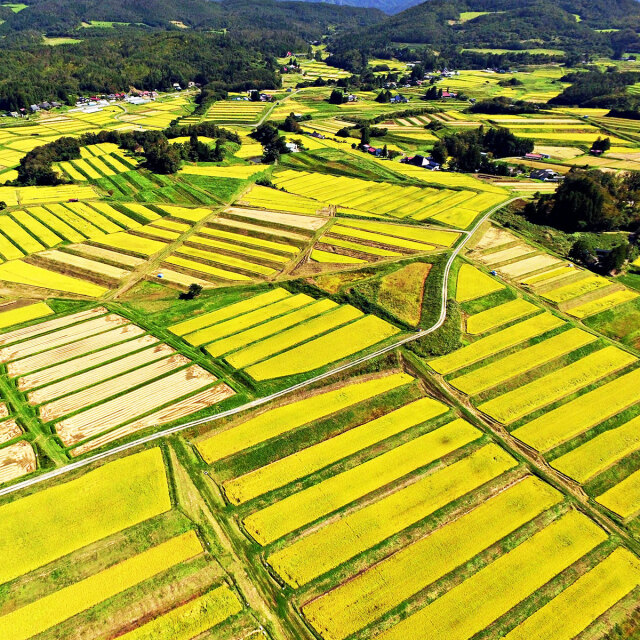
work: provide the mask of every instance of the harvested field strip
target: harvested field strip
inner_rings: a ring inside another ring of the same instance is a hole
[[[98,244],[111,248],[118,249],[146,257],[150,257],[155,254],[167,248],[167,243],[123,232],[119,232],[105,236],[99,239]]]
[[[317,318],[299,324],[288,330],[241,350],[226,358],[227,362],[236,368],[244,368],[253,363],[262,360],[312,338],[320,334],[358,318],[362,317],[362,312],[348,305],[340,306]]]
[[[387,640],[398,640],[410,637],[441,637],[450,640],[466,640],[483,629],[598,545],[606,540],[606,533],[585,516],[575,511],[571,511],[486,567],[470,577],[424,608],[376,637]]]
[[[3,311],[0,307],[0,329],[2,329],[15,325],[41,318],[53,314],[53,312],[47,304],[43,302],[39,302]]]
[[[216,382],[216,377],[195,364],[184,369],[92,408],[65,419],[55,424],[56,431],[65,446],[72,446],[80,441],[113,428],[155,409],[159,406],[183,398]]]
[[[508,265],[499,267],[498,271],[502,274],[512,278],[518,278],[529,273],[545,268],[548,268],[561,262],[557,259],[548,255],[536,255],[536,256],[524,259]]]
[[[208,465],[262,443],[317,420],[389,391],[408,384],[415,380],[405,373],[394,373],[370,380],[350,383],[338,389],[317,394],[299,401],[269,410],[248,419],[237,425],[209,436],[196,443],[197,448]]]
[[[37,457],[31,444],[24,440],[19,441],[19,442],[0,448],[0,484],[10,481],[23,476],[36,470],[37,466]]]
[[[83,339],[48,350],[10,363],[7,368],[9,376],[14,377],[21,376],[72,358],[80,356],[142,335],[145,331],[134,325],[124,325],[106,332],[88,336]]]
[[[242,604],[234,592],[226,586],[221,586],[184,604],[130,632],[119,636],[120,640],[190,640],[199,636],[205,631],[219,624],[242,610]]]
[[[608,346],[600,350],[590,354],[581,359],[533,381],[517,389],[510,391],[479,406],[480,410],[504,424],[509,424],[537,410],[585,387],[637,361],[635,357],[613,346]]]
[[[476,341],[471,344],[439,358],[429,361],[429,366],[437,372],[445,375],[484,359],[537,336],[562,326],[565,322],[550,314],[546,313],[526,320],[496,333]]]
[[[143,336],[93,352],[81,357],[55,365],[32,374],[19,378],[18,383],[19,390],[24,391],[45,385],[49,385],[59,380],[63,389],[66,383],[65,378],[83,373],[82,381],[89,380],[88,385],[92,379],[86,371],[115,359],[123,359],[132,352],[151,346],[158,345],[158,341],[155,337],[148,335]],[[58,391],[52,388],[48,391],[44,391],[44,397]],[[43,398],[43,395],[35,395],[35,399]],[[81,388],[77,384],[75,389]]]
[[[577,318],[585,318],[607,310],[635,299],[638,297],[638,293],[627,289],[623,289],[571,309],[566,311],[568,314]]]
[[[447,412],[446,406],[431,398],[422,398],[376,419],[353,428],[346,432],[298,452],[239,477],[224,483],[224,490],[230,501],[235,504],[240,504],[311,474],[321,469],[421,423],[425,422]]]
[[[554,460],[552,466],[580,483],[584,483],[624,458],[640,449],[640,417],[636,417],[620,426],[602,433],[579,447]]]
[[[301,309],[293,311],[273,320],[268,321],[252,328],[219,340],[207,345],[206,351],[214,357],[218,357],[279,333],[284,330],[336,308],[336,303],[327,299],[321,299],[309,304]]]
[[[475,509],[392,555],[326,594],[303,606],[305,616],[324,640],[341,640],[368,625],[441,577],[469,560],[479,553],[562,500],[562,495],[535,477],[530,476],[480,505]]]
[[[250,366],[245,370],[256,380],[264,380],[307,372],[340,360],[348,356],[373,346],[401,332],[398,328],[372,315],[367,315],[317,338],[257,364]]]
[[[75,392],[75,396],[79,395],[79,390],[120,375],[138,367],[175,354],[172,348],[164,344],[157,344],[153,347],[128,356],[121,357],[113,362],[102,366],[95,366],[89,371],[73,375],[58,382],[40,388],[28,394],[29,404],[38,405]],[[73,371],[77,371],[76,360],[68,364],[69,368],[73,367]],[[126,343],[132,348],[137,346]],[[89,391],[93,391],[96,387],[92,387]],[[41,373],[46,374],[47,370]]]
[[[279,241],[286,240],[301,243],[308,242],[309,236],[280,229],[275,229],[271,227],[258,225],[240,221],[218,217],[211,223],[215,224],[215,229],[217,232],[219,225],[227,230],[231,229],[237,232],[246,232],[247,234],[266,235]]]
[[[40,491],[0,507],[0,548],[4,560],[0,568],[0,583],[4,583],[40,567],[75,550],[171,509],[163,459],[159,448],[154,448],[106,464],[75,479]]]
[[[598,276],[592,276],[567,285],[556,288],[544,293],[540,293],[540,296],[552,302],[558,303],[565,302],[601,288],[607,287],[611,285],[611,281]]]
[[[177,537],[151,548],[78,582],[54,592],[32,603],[14,611],[0,618],[0,636],[11,637],[15,640],[26,640],[104,601],[180,563],[190,559],[202,553],[202,547],[197,536],[192,530]]]
[[[91,319],[59,330],[32,338],[10,346],[6,346],[0,349],[0,362],[9,362],[27,356],[32,355],[47,349],[63,345],[76,340],[93,335],[98,332],[121,326],[130,322],[117,314],[108,314],[95,319]]]
[[[13,419],[3,420],[0,424],[0,443],[3,444],[22,434],[22,428],[17,424],[16,420],[12,418]]]
[[[313,249],[310,255],[311,260],[319,263],[332,264],[358,264],[366,262],[366,260],[340,254]]]
[[[513,431],[513,435],[539,451],[545,452],[574,437],[620,412],[640,400],[640,368],[620,377],[549,412]]]
[[[45,422],[52,420],[82,409],[90,405],[100,402],[171,372],[190,363],[187,358],[179,354],[174,354],[166,358],[145,365],[139,368],[73,394],[41,406],[39,410],[39,416]]]
[[[75,245],[68,245],[64,250],[69,250],[86,257],[91,258],[107,263],[114,263],[120,266],[133,269],[145,263],[143,259],[135,257],[125,254],[95,246],[86,244],[77,244]]]
[[[459,302],[464,302],[480,298],[500,290],[504,289],[504,285],[492,277],[467,264],[462,264],[458,274],[455,299]]]
[[[224,213],[229,216],[237,216],[253,220],[291,227],[310,232],[319,230],[327,223],[328,218],[308,216],[291,213],[285,213],[274,211],[255,210],[232,207]]]
[[[199,235],[192,235],[187,242],[191,243],[220,249],[242,255],[258,258],[264,260],[283,264],[289,261],[290,257],[272,253],[263,250],[253,249],[222,241],[212,239],[208,237]]]
[[[43,245],[50,248],[62,242],[61,238],[31,215],[26,211],[13,211],[11,215],[22,227],[29,229],[32,234],[36,236]]]
[[[210,388],[178,401],[164,408],[91,440],[71,450],[71,455],[75,457],[91,451],[115,440],[132,434],[140,430],[166,424],[210,407],[234,395],[234,391],[223,382]]]
[[[203,250],[184,245],[178,249],[178,254],[190,257],[198,258],[206,261],[215,263],[253,273],[268,276],[276,273],[276,269],[253,262],[229,256],[225,254]]]
[[[178,255],[169,256],[165,261],[166,263],[180,267],[224,281],[242,281],[249,282],[257,276],[250,277],[246,275],[238,273],[234,271],[229,271],[207,264],[178,256]]]
[[[619,547],[603,561],[580,578],[547,604],[535,612],[506,636],[504,640],[571,640],[576,637],[594,621],[640,584],[640,563],[635,555],[624,549]]]
[[[268,562],[287,584],[296,587],[301,586],[395,534],[427,517],[432,513],[502,474],[517,465],[516,461],[496,445],[490,444],[457,462],[426,477],[378,501],[339,519],[269,556]]]
[[[469,395],[475,395],[500,384],[519,375],[532,370],[595,341],[596,337],[591,334],[576,328],[572,328],[567,331],[527,348],[515,352],[505,357],[450,381],[453,386]]]
[[[93,274],[107,281],[116,282],[129,275],[129,271],[121,268],[65,252],[54,249],[40,252],[37,258],[44,259],[46,263],[54,263],[52,268],[59,267],[63,269],[69,267],[74,268],[85,273]]]
[[[222,238],[238,244],[246,244],[252,246],[284,253],[291,255],[299,253],[299,248],[294,246],[241,234],[207,227],[202,227],[199,232],[199,238],[203,235]]]
[[[85,240],[85,237],[79,233],[72,227],[42,207],[34,207],[27,209],[28,213],[65,240],[72,242],[81,242]]]
[[[427,244],[399,238],[395,238],[390,236],[386,236],[376,233],[358,229],[350,226],[346,227],[335,223],[330,230],[330,234],[345,236],[349,238],[356,238],[381,244],[420,251],[430,251],[436,248],[434,245]]]
[[[391,257],[398,257],[404,254],[376,247],[371,247],[367,245],[360,244],[346,240],[328,237],[329,236],[325,236],[321,239],[321,243],[333,246],[353,250],[362,253],[374,256]]]
[[[467,333],[474,334],[481,334],[513,321],[517,320],[542,310],[540,308],[521,298],[518,298],[514,300],[492,308],[469,317],[466,324]]]
[[[482,433],[461,418],[421,436],[346,471],[270,505],[244,519],[243,524],[250,535],[264,546],[343,507],[468,444],[481,437]]]
[[[636,516],[640,511],[640,470],[633,473],[598,497],[596,501],[623,518],[628,519]]]
[[[89,319],[98,315],[103,315],[107,313],[106,309],[102,307],[98,307],[93,309],[42,322],[31,326],[0,334],[0,345],[10,344],[19,340],[24,340],[64,327],[74,324],[74,323]]]
[[[291,294],[282,288],[277,288],[261,294],[256,295],[236,303],[228,305],[209,313],[204,314],[169,327],[169,331],[179,336],[184,336],[203,328],[218,324],[233,317],[261,308],[278,301],[291,297]]]
[[[25,255],[43,250],[45,247],[32,236],[28,233],[10,217],[4,215],[0,217],[0,231],[12,242],[20,248]],[[2,254],[6,256],[2,250]]]
[[[297,310],[315,301],[312,297],[303,294],[289,296],[281,300],[233,318],[199,330],[184,336],[185,341],[192,345],[197,346],[232,335],[286,313]]]
[[[494,265],[511,260],[515,258],[521,258],[535,251],[535,250],[527,245],[517,245],[519,246],[512,247],[488,254],[483,255],[480,259],[482,262],[488,265]]]

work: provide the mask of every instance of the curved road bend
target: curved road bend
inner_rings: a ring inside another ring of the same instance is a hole
[[[498,210],[520,198],[513,198],[489,210],[469,231],[458,230],[465,236],[452,253],[445,266],[441,295],[441,306],[438,320],[429,328],[418,331],[372,353],[353,360],[326,372],[282,390],[223,412],[165,429],[87,458],[74,462],[40,475],[1,489],[0,496],[7,495],[89,465],[95,462],[118,454],[138,446],[207,422],[230,416],[259,406],[359,365],[433,332],[442,326],[446,319],[447,307],[447,295],[450,271],[453,263],[468,241],[482,224]]]

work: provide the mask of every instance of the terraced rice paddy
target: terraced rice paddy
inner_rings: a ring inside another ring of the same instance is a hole
[[[307,173],[288,170],[277,174],[274,180],[276,185],[291,193],[315,199],[321,202],[378,215],[419,220],[432,219],[447,225],[462,228],[468,228],[480,213],[505,200],[502,194],[480,193],[469,190],[456,191],[448,189],[405,187],[384,183],[368,182],[360,179]],[[398,165],[404,173],[409,165]]]
[[[227,101],[217,101],[208,109],[205,119],[223,123],[240,124],[251,124],[256,123],[267,111],[270,106],[262,102],[252,102],[241,100],[229,100]]]
[[[210,354],[222,357],[236,369],[245,369],[255,380],[265,380],[276,377],[303,373],[327,365],[379,343],[398,333],[399,329],[373,316],[366,316],[349,305],[339,305],[327,300],[317,301],[306,295],[293,296],[284,290],[277,289],[247,301],[234,304],[196,319],[169,328],[191,344],[203,345]],[[325,344],[331,344],[331,350],[325,348]]]
[[[467,264],[462,264],[459,269],[456,287],[456,293],[455,297],[458,302],[465,302],[486,296],[497,291],[504,289],[504,285],[494,278],[472,266]]]

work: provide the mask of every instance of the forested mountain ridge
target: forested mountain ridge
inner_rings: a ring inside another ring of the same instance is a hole
[[[94,21],[130,24],[155,28],[177,29],[186,27],[196,29],[224,29],[236,31],[251,30],[258,32],[268,29],[294,33],[304,38],[319,38],[331,28],[351,30],[377,23],[384,18],[384,14],[377,10],[331,4],[267,0],[224,0],[220,2],[205,0],[143,0],[139,2],[128,2],[121,0],[28,0],[26,9],[4,16],[5,22],[0,27],[0,33],[35,31],[51,34],[67,33],[77,30],[85,36],[91,35],[81,27]]]
[[[495,48],[521,50],[544,47],[561,50],[578,50],[600,52],[616,48],[615,42],[621,38],[638,40],[631,30],[640,26],[640,2],[634,0],[488,0],[428,0],[428,1],[387,18],[364,40],[356,35],[335,40],[337,50],[349,49],[350,43],[363,41],[363,46],[372,51],[391,46],[395,43],[429,45],[435,47]],[[602,33],[601,29],[620,29],[620,32]]]
[[[395,14],[423,2],[425,0],[324,0],[325,3],[345,6],[349,6],[378,9],[388,14]],[[317,0],[297,0],[301,2],[317,2]]]

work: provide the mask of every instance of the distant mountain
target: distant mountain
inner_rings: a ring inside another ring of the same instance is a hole
[[[327,4],[342,5],[365,8],[373,8],[378,9],[388,14],[396,14],[425,1],[423,0],[321,0]],[[296,0],[303,2],[316,2],[319,0]]]

